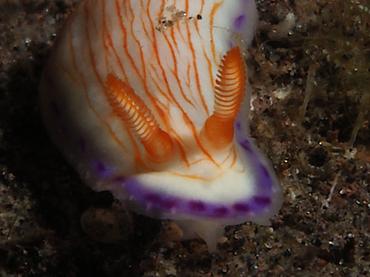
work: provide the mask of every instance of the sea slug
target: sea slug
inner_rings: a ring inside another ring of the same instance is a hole
[[[58,37],[43,74],[40,86],[40,100],[43,117],[50,135],[86,183],[97,191],[107,190],[134,211],[157,218],[174,220],[183,228],[184,238],[200,237],[206,241],[210,250],[215,250],[217,240],[223,233],[225,226],[249,221],[265,224],[280,208],[282,200],[280,187],[269,165],[254,146],[248,132],[249,91],[243,52],[250,43],[255,29],[257,15],[255,2],[250,0],[86,0],[81,2]]]

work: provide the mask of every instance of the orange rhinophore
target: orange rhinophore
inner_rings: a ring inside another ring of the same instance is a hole
[[[111,106],[115,114],[121,118],[125,124],[127,124],[140,140],[152,160],[159,162],[164,162],[169,160],[173,153],[173,143],[171,138],[168,133],[167,133],[161,129],[150,111],[143,101],[137,96],[132,88],[124,82],[116,77],[112,74],[109,74],[106,80],[106,95]]]
[[[212,115],[207,119],[203,128],[202,133],[209,144],[213,147],[221,150],[231,144],[234,134],[234,123],[238,114],[243,98],[246,86],[246,72],[245,65],[242,54],[239,47],[235,47],[228,51],[225,55],[223,59],[217,76],[215,88],[215,94],[214,111]]]

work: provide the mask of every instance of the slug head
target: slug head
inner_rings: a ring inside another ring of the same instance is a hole
[[[199,140],[204,150],[212,157],[213,152],[218,152],[230,147],[233,143],[234,133],[234,124],[242,102],[246,85],[246,72],[242,54],[239,48],[235,47],[226,53],[223,59],[218,72],[216,82],[214,89],[214,110],[213,115],[209,116],[199,134]],[[156,162],[165,162],[170,160],[177,156],[173,137],[162,129],[144,102],[129,85],[111,74],[106,77],[106,88],[105,92],[109,103],[113,111],[122,121],[125,126],[129,127],[134,134],[143,145],[149,158]]]

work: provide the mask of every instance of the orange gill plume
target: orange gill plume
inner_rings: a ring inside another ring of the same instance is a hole
[[[107,88],[105,92],[110,105],[115,115],[116,115],[122,119],[125,125],[129,127],[139,139],[149,156],[149,158],[156,162],[166,162],[173,156],[174,148],[172,140],[168,133],[162,130],[152,114],[141,98],[137,96],[133,89],[126,83],[116,77],[112,74],[109,74],[105,83]]]
[[[214,112],[206,121],[202,131],[202,135],[208,144],[215,149],[223,149],[230,145],[233,139],[234,133],[234,123],[238,114],[243,98],[246,86],[246,69],[243,56],[239,47],[235,47],[228,51],[223,58],[217,76],[215,88],[215,93]]]

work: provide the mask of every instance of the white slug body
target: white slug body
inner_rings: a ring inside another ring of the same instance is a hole
[[[96,190],[110,190],[118,200],[126,202],[136,211],[147,215],[174,220],[187,227],[185,237],[200,236],[205,240],[211,250],[215,249],[216,241],[226,225],[243,223],[248,220],[260,223],[267,223],[268,219],[278,211],[281,205],[281,191],[274,175],[249,138],[247,127],[249,98],[246,94],[246,72],[241,49],[251,42],[256,22],[256,6],[252,0],[84,0],[66,25],[55,46],[44,73],[40,88],[43,117],[51,136],[87,184]]]

